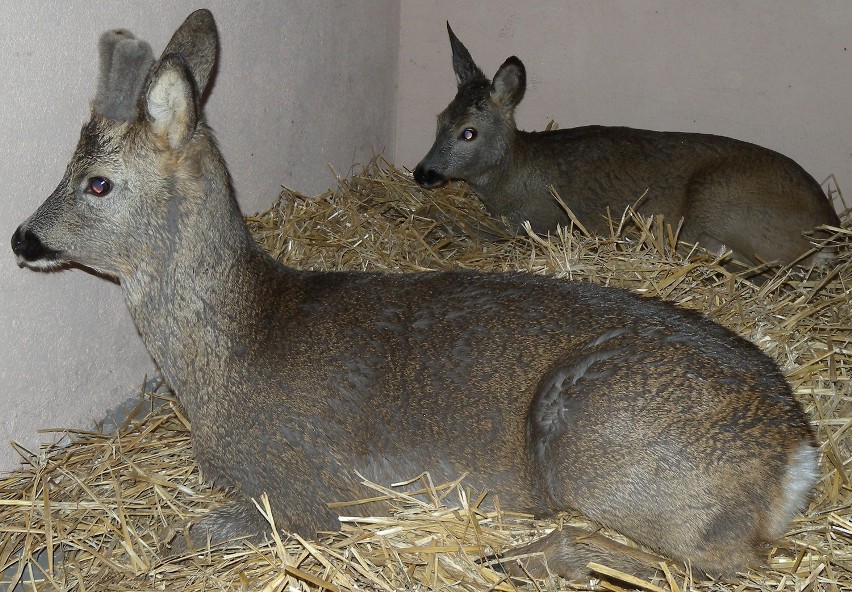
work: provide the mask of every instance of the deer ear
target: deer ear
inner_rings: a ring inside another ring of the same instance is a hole
[[[114,121],[134,121],[138,116],[137,107],[140,94],[147,74],[153,61],[153,56],[149,44],[134,37],[132,33],[123,28],[104,32],[99,41],[100,71],[97,92],[92,106],[95,113]]]
[[[500,67],[494,77],[491,86],[491,98],[497,106],[506,109],[514,109],[524,96],[526,87],[526,79],[525,68],[522,62],[516,57],[512,56],[505,61]]]
[[[145,98],[145,109],[152,129],[156,135],[166,140],[171,148],[176,150],[182,148],[192,136],[198,123],[198,104],[195,85],[187,66],[180,55],[171,54],[161,59],[154,68]]]
[[[210,11],[206,9],[198,9],[189,15],[181,26],[177,29],[163,52],[161,60],[172,54],[180,55],[184,61],[197,89],[198,95],[203,95],[210,81],[216,62],[218,54],[218,34],[215,21]]]
[[[469,52],[466,48],[456,36],[447,21],[447,28],[452,50],[452,62],[458,85],[460,86],[469,81],[478,78],[484,78],[484,75],[474,62]]]

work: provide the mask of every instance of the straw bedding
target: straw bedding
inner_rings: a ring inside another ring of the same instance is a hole
[[[163,388],[141,394],[139,405],[116,435],[76,431],[68,442],[22,453],[22,468],[0,480],[0,568],[5,570],[0,588],[12,590],[17,582],[27,590],[380,590],[474,590],[628,588],[715,591],[852,590],[852,391],[852,324],[849,301],[852,278],[849,252],[843,253],[832,269],[811,272],[776,270],[755,281],[738,278],[706,252],[677,249],[673,234],[660,220],[647,220],[629,213],[613,218],[613,237],[587,237],[579,229],[545,239],[533,236],[489,240],[502,232],[462,185],[426,193],[382,159],[378,159],[327,193],[309,198],[285,189],[272,209],[247,219],[260,244],[282,262],[301,268],[406,271],[436,269],[519,270],[629,288],[695,308],[753,341],[779,363],[810,416],[823,449],[822,476],[805,516],[792,524],[787,536],[766,552],[767,564],[726,582],[698,582],[684,566],[671,565],[660,582],[633,582],[608,575],[605,566],[598,567],[600,578],[576,585],[553,579],[535,582],[514,581],[489,568],[486,558],[566,523],[583,524],[582,518],[568,515],[546,522],[511,513],[511,499],[493,500],[486,492],[469,490],[465,483],[432,483],[428,474],[412,476],[423,495],[403,494],[387,484],[365,484],[370,497],[386,501],[386,512],[370,518],[350,519],[341,504],[342,530],[310,541],[283,534],[261,548],[249,546],[216,549],[191,557],[169,557],[160,549],[176,528],[221,503],[228,494],[206,486],[191,453],[188,421],[173,397]],[[849,239],[848,211],[836,241]]]

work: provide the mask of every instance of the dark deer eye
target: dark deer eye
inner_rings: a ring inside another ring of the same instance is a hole
[[[477,131],[473,128],[466,128],[461,132],[460,139],[467,141],[471,141],[475,139],[477,135]]]
[[[88,184],[84,192],[97,196],[105,196],[112,190],[112,184],[110,180],[103,177],[93,177],[88,180]]]

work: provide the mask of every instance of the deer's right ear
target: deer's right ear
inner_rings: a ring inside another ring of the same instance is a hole
[[[196,128],[198,120],[198,103],[194,81],[183,58],[179,55],[171,54],[161,59],[152,71],[147,92],[145,96],[145,111],[152,129],[157,136],[166,140],[171,148],[176,150],[182,148],[192,136]]]
[[[102,34],[99,42],[100,70],[97,93],[92,105],[94,112],[108,119],[116,121],[134,121],[138,116],[137,107],[140,94],[147,74],[153,61],[153,56],[149,44],[134,37],[132,33],[124,29],[115,29]]]
[[[458,85],[460,86],[469,81],[478,78],[484,78],[484,75],[474,62],[468,50],[456,36],[447,21],[447,28],[452,50],[452,62]]]

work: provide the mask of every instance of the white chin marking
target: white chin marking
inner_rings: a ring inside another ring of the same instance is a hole
[[[65,261],[57,259],[40,259],[33,261],[27,260],[20,256],[18,256],[17,260],[19,267],[26,267],[33,270],[46,271],[58,269],[66,263]]]

